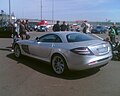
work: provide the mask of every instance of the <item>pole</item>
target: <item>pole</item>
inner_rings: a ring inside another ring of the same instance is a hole
[[[41,1],[41,22],[42,20],[42,0]]]
[[[11,22],[11,1],[9,0],[9,22]]]
[[[54,0],[52,0],[52,24],[54,24]]]

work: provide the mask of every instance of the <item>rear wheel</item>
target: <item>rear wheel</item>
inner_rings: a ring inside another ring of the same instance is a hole
[[[21,51],[19,45],[15,45],[14,49],[14,53],[15,57],[20,58],[21,56]]]
[[[68,69],[65,59],[60,55],[54,55],[51,61],[52,68],[55,73],[60,75],[66,72]]]

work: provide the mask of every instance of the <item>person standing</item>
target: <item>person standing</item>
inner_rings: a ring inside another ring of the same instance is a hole
[[[19,36],[20,32],[20,19],[16,19],[18,20],[14,23],[13,33],[13,37],[12,50],[13,52],[14,46],[17,40],[18,41],[20,38],[20,34]]]
[[[29,30],[30,32],[28,25],[29,27],[29,23],[28,20],[24,20],[24,24],[26,32],[25,34],[26,36],[27,41],[30,37]]]
[[[54,23],[53,30],[54,32],[59,31],[60,31],[60,23],[59,25],[60,21],[57,21],[55,25]]]
[[[114,24],[113,22],[112,27],[115,31],[116,34],[115,39],[116,43],[120,43],[120,33],[118,33],[118,27],[117,27],[115,22]]]
[[[29,21],[28,20],[24,20],[24,24],[25,28],[27,31],[28,33],[29,31]]]
[[[112,44],[115,44],[115,40],[116,34],[115,30],[112,25],[110,28],[109,34],[110,40]]]
[[[67,26],[67,31],[71,30],[70,29],[70,25],[69,24],[65,25]]]
[[[20,36],[22,40],[26,39],[26,31],[27,31],[25,27],[25,21],[23,19],[20,24]]]
[[[86,20],[82,23],[81,27],[83,27],[83,33],[91,33],[91,26]]]
[[[116,33],[117,36],[118,34],[117,29],[118,31],[116,24],[114,23],[113,22],[112,27],[115,31]]]
[[[63,25],[62,23],[60,27],[61,31],[67,31],[67,26],[65,22],[66,21],[63,21]]]

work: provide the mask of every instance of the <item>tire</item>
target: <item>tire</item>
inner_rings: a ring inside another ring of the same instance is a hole
[[[54,55],[51,61],[52,68],[55,73],[59,75],[66,73],[68,70],[68,69],[65,59],[60,55]]]
[[[20,58],[21,56],[21,51],[19,45],[15,45],[14,48],[14,53],[15,57]]]

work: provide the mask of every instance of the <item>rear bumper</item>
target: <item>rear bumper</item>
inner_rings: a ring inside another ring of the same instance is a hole
[[[71,70],[81,70],[88,69],[96,67],[102,66],[108,63],[112,58],[112,54],[110,53],[105,56],[103,58],[102,56],[96,57],[92,56],[94,57],[88,57],[90,56],[86,57],[88,56],[83,57],[79,58],[81,57],[73,57],[75,58],[73,62],[73,60],[69,60],[67,66],[68,64],[68,68]]]

